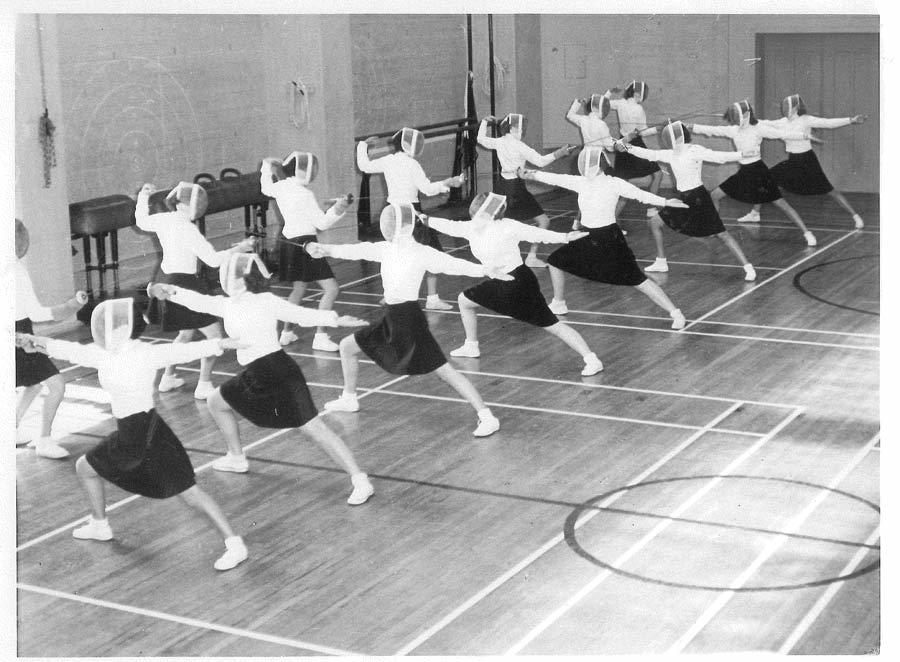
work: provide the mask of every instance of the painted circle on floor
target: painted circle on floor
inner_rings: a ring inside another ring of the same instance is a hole
[[[730,586],[695,582],[673,581],[625,570],[589,552],[577,538],[576,522],[588,511],[612,512],[610,508],[598,505],[612,496],[667,484],[692,481],[710,481],[716,479],[724,481],[740,480],[772,485],[778,484],[794,486],[838,496],[872,511],[876,524],[880,516],[879,506],[863,498],[834,488],[797,480],[744,475],[702,475],[698,476],[677,477],[643,482],[615,489],[592,498],[582,503],[569,514],[564,523],[564,540],[574,552],[588,561],[613,573],[641,581],[661,585],[698,590],[717,591],[754,592],[792,590],[826,585],[847,580],[864,575],[880,568],[880,546],[858,542],[795,534],[786,534],[777,530],[708,521],[701,521],[661,514],[636,513],[627,511],[620,511],[614,514],[638,517],[642,519],[651,518],[669,522],[668,526],[686,524],[696,527],[734,531],[742,531],[770,536],[774,539],[779,536],[819,544],[847,547],[853,551],[848,554],[848,558],[859,549],[866,548],[879,553],[879,558],[850,572],[796,583],[771,585],[746,585],[735,588]],[[717,562],[716,558],[709,558],[709,565]]]
[[[793,279],[793,285],[801,292],[809,297],[825,304],[852,311],[870,315],[880,316],[880,312],[850,305],[829,299],[811,292],[810,288],[815,289],[816,285],[811,280],[818,274],[827,279],[829,267],[850,261],[865,260],[880,260],[880,255],[861,255],[824,262],[812,266],[797,273]],[[873,286],[877,293],[878,279],[877,272],[873,272]],[[842,278],[846,278],[845,274]]]

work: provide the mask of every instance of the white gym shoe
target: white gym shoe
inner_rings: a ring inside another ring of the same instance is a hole
[[[525,265],[531,268],[547,268],[548,266],[547,262],[544,261],[536,257],[537,256],[528,255],[525,260]]]
[[[678,308],[670,313],[673,320],[671,327],[672,329],[679,330],[684,328],[686,324],[686,319],[682,312]]]
[[[182,387],[185,383],[183,379],[177,377],[164,374],[160,380],[158,387],[158,391],[163,392],[167,392]]]
[[[292,331],[288,330],[283,330],[280,335],[279,340],[280,345],[286,346],[298,340],[298,336]]]
[[[815,237],[811,231],[807,231],[803,233],[804,239],[805,239],[808,246],[813,247],[817,246],[817,241]]]
[[[644,268],[644,271],[649,272],[658,272],[663,273],[668,272],[668,268],[667,259],[657,257],[654,262],[650,265]]]
[[[857,229],[861,229],[864,227],[864,223],[862,218],[858,214],[854,214],[852,218],[854,222],[854,227]]]
[[[194,393],[193,398],[200,400],[205,400],[214,392],[216,388],[211,381],[198,381]]]
[[[351,505],[360,505],[366,502],[374,493],[374,489],[366,474],[362,473],[351,476],[351,481],[354,489],[346,502]]]
[[[107,519],[99,520],[90,517],[84,525],[73,530],[72,534],[74,538],[85,540],[110,541],[113,537],[113,533]]]
[[[330,352],[339,352],[339,345],[330,339],[327,333],[315,333],[311,348],[314,350]]]
[[[748,263],[742,266],[745,272],[745,276],[744,281],[755,281],[757,277],[756,271],[752,265]]]
[[[749,222],[756,223],[760,222],[761,218],[759,212],[751,209],[747,214],[737,219],[737,222],[741,223],[745,223]]]
[[[581,376],[591,376],[603,371],[603,364],[594,352],[584,358],[585,366],[581,372]]]
[[[490,410],[486,408],[478,413],[479,424],[473,432],[473,436],[478,437],[486,437],[499,430],[500,426],[499,420],[494,416]]]
[[[353,394],[342,393],[339,398],[325,403],[323,408],[327,411],[356,412],[360,409],[357,396]]]
[[[230,570],[238,565],[248,558],[248,551],[246,546],[241,537],[236,536],[225,539],[225,543],[226,551],[214,562],[214,569],[221,571]]]
[[[651,218],[659,213],[659,209],[656,207],[649,207],[646,211],[646,216],[647,218]]]
[[[55,440],[49,437],[39,437],[31,442],[34,446],[37,456],[52,459],[61,459],[69,457],[69,452],[64,448],[58,444]]]
[[[245,455],[233,455],[227,452],[227,454],[213,461],[211,465],[214,470],[223,472],[246,473],[249,468],[249,464]]]
[[[451,351],[450,354],[453,357],[478,358],[480,355],[479,343],[476,341],[465,341],[463,345],[460,347]]]
[[[551,311],[556,315],[564,315],[569,312],[565,300],[552,299],[548,306]]]
[[[426,302],[425,306],[426,310],[453,310],[453,306],[443,301],[436,295],[430,295],[426,297]]]

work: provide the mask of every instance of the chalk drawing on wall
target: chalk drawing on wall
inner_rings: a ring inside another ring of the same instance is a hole
[[[155,60],[139,57],[128,58],[103,64],[90,72],[80,71],[77,79],[85,81],[69,112],[68,125],[71,136],[70,196],[77,200],[115,193],[134,194],[145,181],[163,187],[177,183],[176,179],[199,170],[203,160],[203,145],[200,123],[187,91],[172,72]]]

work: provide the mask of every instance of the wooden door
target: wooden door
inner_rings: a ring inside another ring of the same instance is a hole
[[[757,109],[760,117],[775,119],[781,116],[780,102],[786,95],[797,92],[802,96],[811,115],[827,117],[842,117],[858,114],[868,115],[867,121],[861,125],[817,132],[825,144],[813,146],[830,180],[838,190],[877,193],[879,187],[879,35],[872,33],[848,34],[759,34],[757,41],[758,68],[756,86]],[[763,144],[763,158],[770,167],[786,156],[782,141],[766,140]]]

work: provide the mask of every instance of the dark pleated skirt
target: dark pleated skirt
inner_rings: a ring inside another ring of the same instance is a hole
[[[59,373],[57,369],[47,355],[38,352],[32,353],[25,352],[21,347],[15,347],[16,387],[26,387],[38,384]],[[28,318],[15,321],[15,332],[33,335],[33,328],[32,321]]]
[[[318,241],[316,235],[304,235],[287,240],[294,243],[281,242],[279,252],[279,280],[284,281],[309,283],[334,278],[334,275],[329,264],[325,258],[313,258],[302,248],[302,244]]]
[[[188,308],[168,300],[161,300],[151,297],[146,314],[149,323],[157,325],[165,332],[204,328],[216,322],[218,318],[210,314],[194,311]],[[204,294],[209,294],[209,289],[207,283],[196,275],[180,273],[166,274],[160,271],[160,278],[159,282],[178,286]]]
[[[468,299],[490,310],[539,327],[549,327],[559,322],[558,318],[551,312],[541,291],[539,283],[533,271],[523,264],[510,273],[515,279],[510,281],[489,279],[467,289],[463,293]]]
[[[154,409],[147,412],[141,412],[117,420],[117,431],[108,436],[86,454],[86,459],[90,465],[101,477],[128,492],[152,498],[162,499],[177,495],[195,485],[194,470],[187,454],[180,441]]]
[[[238,375],[230,379],[220,387],[220,393],[225,401],[238,413],[257,426],[277,429],[301,427],[318,415],[302,371],[295,361],[281,349],[254,360]]]
[[[651,175],[660,170],[659,166],[654,162],[645,160],[638,157],[627,152],[616,152],[615,161],[611,175],[622,179],[629,180],[644,177]],[[641,136],[637,136],[629,143],[634,146],[647,148]]]
[[[384,370],[392,374],[424,374],[432,372],[446,363],[446,358],[430,331],[426,318],[417,301],[384,305],[384,316],[377,324],[361,329],[354,334],[355,340],[363,352]]]
[[[675,231],[688,236],[699,237],[711,236],[725,231],[726,229],[713,203],[709,193],[705,187],[701,186],[686,192],[676,191],[677,198],[689,205],[689,209],[665,207],[659,210],[659,216],[668,227]]]
[[[499,176],[495,185],[494,192],[507,197],[507,210],[503,216],[521,221],[527,221],[543,214],[544,210],[527,189],[523,180],[517,177],[510,180]]]
[[[775,165],[770,171],[778,186],[792,193],[800,195],[819,195],[826,194],[833,190],[833,187],[822,169],[814,150],[809,150],[801,153],[788,153],[788,158]]]
[[[782,197],[777,183],[768,168],[761,159],[750,164],[740,164],[738,171],[719,185],[722,191],[731,198],[742,202],[754,204],[774,202]]]
[[[590,235],[556,249],[547,260],[550,265],[577,276],[591,280],[610,284],[634,286],[639,285],[646,280],[646,276],[637,264],[636,259],[618,225],[614,223],[600,228],[584,228]]]

